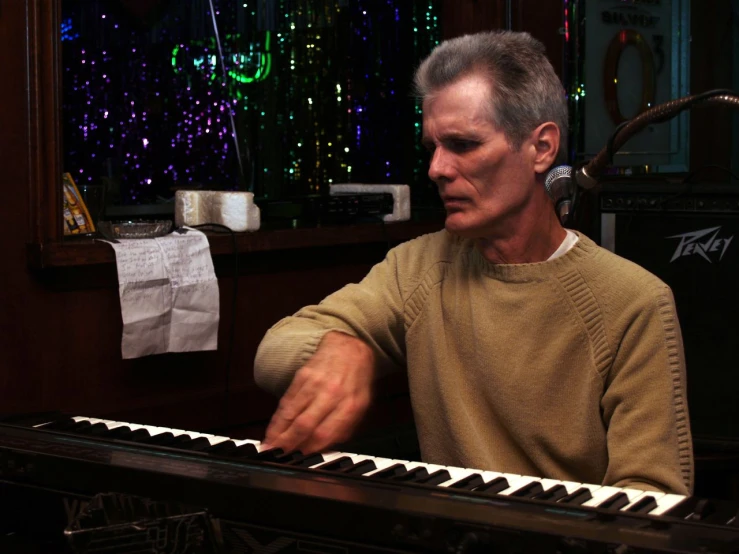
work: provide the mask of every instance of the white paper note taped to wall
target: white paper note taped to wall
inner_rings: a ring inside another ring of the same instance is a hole
[[[207,239],[203,233],[187,227],[186,233],[175,232],[167,236],[150,239],[122,239],[117,243],[111,243],[116,255],[123,326],[122,343],[122,358],[127,359],[169,352],[181,352],[217,349],[217,336],[219,317],[219,292]]]

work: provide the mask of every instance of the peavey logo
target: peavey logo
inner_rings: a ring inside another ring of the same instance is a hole
[[[719,226],[682,234],[670,236],[665,238],[677,238],[681,239],[679,244],[670,262],[674,262],[677,258],[693,255],[700,255],[711,264],[717,257],[720,262],[734,237],[733,235],[729,237],[718,237],[721,227]],[[704,237],[708,237],[705,241],[701,241]]]

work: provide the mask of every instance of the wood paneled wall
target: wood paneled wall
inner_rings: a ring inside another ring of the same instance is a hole
[[[563,25],[563,7],[562,0],[514,0],[510,2],[503,0],[447,0],[443,3],[442,16],[442,38],[447,39],[465,34],[489,30],[509,28],[518,31],[526,31],[544,43],[550,60],[558,74],[562,76],[563,40],[559,30]]]
[[[252,363],[259,340],[272,323],[308,304],[317,302],[346,283],[360,280],[384,255],[389,246],[386,237],[373,242],[245,254],[240,256],[238,277],[233,275],[231,255],[218,256],[215,262],[220,288],[221,317],[218,351],[163,355],[124,361],[120,357],[121,319],[115,268],[113,263],[31,270],[25,254],[29,244],[47,241],[58,217],[58,198],[42,194],[49,179],[58,180],[54,159],[60,157],[58,114],[48,82],[54,79],[55,66],[38,60],[53,57],[55,48],[53,11],[60,5],[54,0],[20,0],[0,3],[0,52],[4,81],[0,89],[0,188],[3,192],[0,250],[4,255],[0,267],[0,414],[54,410],[191,429],[201,429],[263,422],[270,417],[277,400],[255,387],[252,377]],[[403,393],[404,384],[396,378],[387,390],[386,399]],[[228,349],[232,325],[235,338],[232,352]],[[233,296],[233,278],[238,279],[238,297]]]
[[[690,61],[691,83],[691,93],[698,93],[718,88],[732,89],[734,72],[732,65],[736,67],[732,52],[738,31],[739,14],[733,12],[731,0],[715,0],[711,2],[693,2],[691,17],[691,57]],[[732,140],[731,135],[732,123],[737,116],[737,112],[727,107],[713,107],[709,109],[697,109],[691,111],[690,144],[690,159],[692,171],[700,170],[700,180],[716,182],[726,182],[730,179],[726,171],[717,168],[731,168]],[[735,137],[733,145],[737,145]]]
[[[28,52],[40,47],[39,38],[26,18],[40,15],[27,9],[27,0],[0,2],[0,60],[4,78],[0,90],[0,188],[2,192],[0,245],[0,413],[56,409],[91,415],[102,415],[196,429],[262,420],[269,417],[276,400],[256,389],[251,378],[251,365],[259,338],[270,325],[308,303],[315,302],[347,282],[359,280],[385,253],[385,243],[243,255],[240,261],[239,293],[234,310],[229,256],[216,259],[220,280],[222,319],[218,352],[166,355],[126,361],[120,359],[121,317],[114,268],[111,264],[53,270],[31,271],[26,262],[26,245],[38,239],[40,231],[30,209],[36,201],[57,206],[56,199],[38,198],[37,186],[45,177],[39,162],[38,149],[55,149],[54,141],[31,141],[34,131],[53,123],[55,115],[36,111],[34,92],[26,90]],[[443,5],[443,33],[446,38],[479,30],[505,27],[509,18],[515,29],[526,30],[545,42],[554,65],[561,70],[562,44],[559,34],[561,2],[557,0],[515,0],[512,13],[507,15],[503,0],[446,0]],[[694,13],[693,70],[700,89],[721,84],[722,74],[716,74],[704,59],[721,47],[713,32],[714,22],[726,16],[719,8]],[[725,149],[729,136],[723,124],[706,129],[697,118],[692,141],[710,151]],[[226,347],[231,323],[235,324],[236,341],[228,370]],[[402,396],[402,383],[395,388]]]

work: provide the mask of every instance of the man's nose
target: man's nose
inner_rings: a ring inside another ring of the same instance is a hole
[[[433,153],[430,162],[428,174],[430,179],[438,184],[438,183],[448,181],[452,179],[453,168],[450,162],[447,151],[446,153],[443,148],[437,147]]]

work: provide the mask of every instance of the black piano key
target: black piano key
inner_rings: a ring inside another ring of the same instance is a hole
[[[446,470],[437,470],[426,477],[415,482],[422,484],[431,485],[438,485],[447,481],[451,480],[451,474]]]
[[[727,521],[727,525],[731,527],[739,527],[739,510],[737,510],[732,518]]]
[[[410,470],[405,473],[396,476],[392,478],[394,481],[411,482],[415,483],[429,476],[428,470],[424,467],[419,466]]]
[[[237,446],[233,440],[226,440],[211,446],[203,451],[210,454],[219,455],[227,455],[232,452],[236,450]]]
[[[99,424],[95,424],[89,429],[88,434],[94,436],[98,436],[107,438],[110,430],[106,424],[102,423],[97,423]]]
[[[255,444],[251,443],[244,443],[238,446],[237,446],[235,450],[230,451],[225,455],[230,458],[237,458],[256,459],[259,453]]]
[[[109,429],[105,423],[99,422],[84,428],[85,430],[75,429],[75,434],[83,434],[89,436],[102,436],[108,433]]]
[[[699,499],[691,511],[691,513],[685,518],[691,521],[703,521],[716,512],[716,507],[714,503],[707,499]]]
[[[128,440],[135,442],[140,442],[147,439],[151,437],[150,433],[147,429],[143,428],[135,429]]]
[[[119,426],[109,430],[106,434],[106,438],[113,439],[126,440],[130,440],[134,432],[130,427],[123,425],[124,426]],[[144,429],[140,429],[146,433],[146,436],[151,436]]]
[[[628,496],[624,493],[618,492],[599,504],[597,507],[602,509],[617,510],[622,508],[630,503]]]
[[[511,487],[507,479],[499,476],[488,482],[484,483],[480,486],[474,489],[475,492],[480,492],[490,494],[497,494]]]
[[[166,446],[173,448],[186,448],[189,443],[194,440],[189,434],[183,433],[175,436],[171,443]]]
[[[563,504],[577,505],[581,505],[588,501],[592,499],[592,495],[591,490],[585,487],[582,487],[577,489],[571,493],[562,498],[559,502]]]
[[[320,464],[324,461],[324,457],[319,453],[315,453],[308,455],[304,455],[288,463],[292,466],[303,467],[311,467]]]
[[[449,488],[459,489],[464,490],[468,490],[470,491],[484,484],[484,481],[481,475],[476,473],[467,476],[449,485]]]
[[[211,446],[210,441],[205,437],[198,437],[179,445],[178,444],[178,448],[185,450],[200,452],[204,451]]]
[[[68,426],[61,430],[68,433],[79,434],[83,434],[94,425],[91,421],[84,420],[86,421],[80,421]]]
[[[107,436],[109,438],[119,438],[124,439],[128,437],[133,431],[131,428],[125,425],[121,425],[113,428],[114,429],[109,429]]]
[[[339,471],[354,464],[353,460],[347,456],[343,456],[330,461],[325,463],[314,469],[319,469],[327,471]]]
[[[341,473],[352,475],[363,475],[376,470],[377,469],[376,465],[373,460],[366,459],[351,465],[341,470]]]
[[[77,424],[78,422],[72,418],[66,418],[51,422],[43,426],[43,429],[48,430],[65,430],[70,428]],[[87,423],[90,424],[89,420]]]
[[[542,493],[544,491],[543,487],[541,483],[537,481],[533,481],[517,489],[508,495],[514,497],[528,498],[532,498],[532,497]]]
[[[65,421],[72,418],[58,411],[49,411],[37,412],[33,412],[25,412],[10,414],[12,415],[4,414],[0,415],[0,422],[25,427],[33,427],[42,426],[45,428],[49,424],[55,421]]]
[[[738,527],[739,522],[736,518],[737,514],[737,509],[735,503],[688,497],[666,512],[662,515],[672,518],[678,518],[712,525]]]
[[[88,428],[92,426],[92,422],[86,420],[75,422],[74,423],[59,430],[65,430],[63,431],[75,433],[81,432]]]
[[[631,506],[625,511],[635,513],[640,513],[647,514],[656,508],[657,508],[657,503],[656,499],[652,496],[643,496],[639,499]]]
[[[145,438],[140,441],[141,443],[154,445],[161,446],[168,446],[174,442],[175,438],[174,434],[171,432],[164,432],[156,434],[150,436],[150,438]]]
[[[276,463],[284,464],[288,464],[292,462],[300,459],[304,457],[303,453],[299,451],[289,451],[291,452],[284,453],[275,457],[273,461]]]
[[[555,502],[567,496],[567,490],[565,486],[561,484],[557,484],[532,498],[536,500],[553,501]]]
[[[276,462],[278,458],[282,457],[285,453],[282,448],[272,448],[270,449],[261,451],[256,455],[256,459],[260,461],[269,462]]]
[[[407,468],[403,464],[397,463],[375,473],[371,477],[374,479],[388,479],[401,474],[407,472]]]

